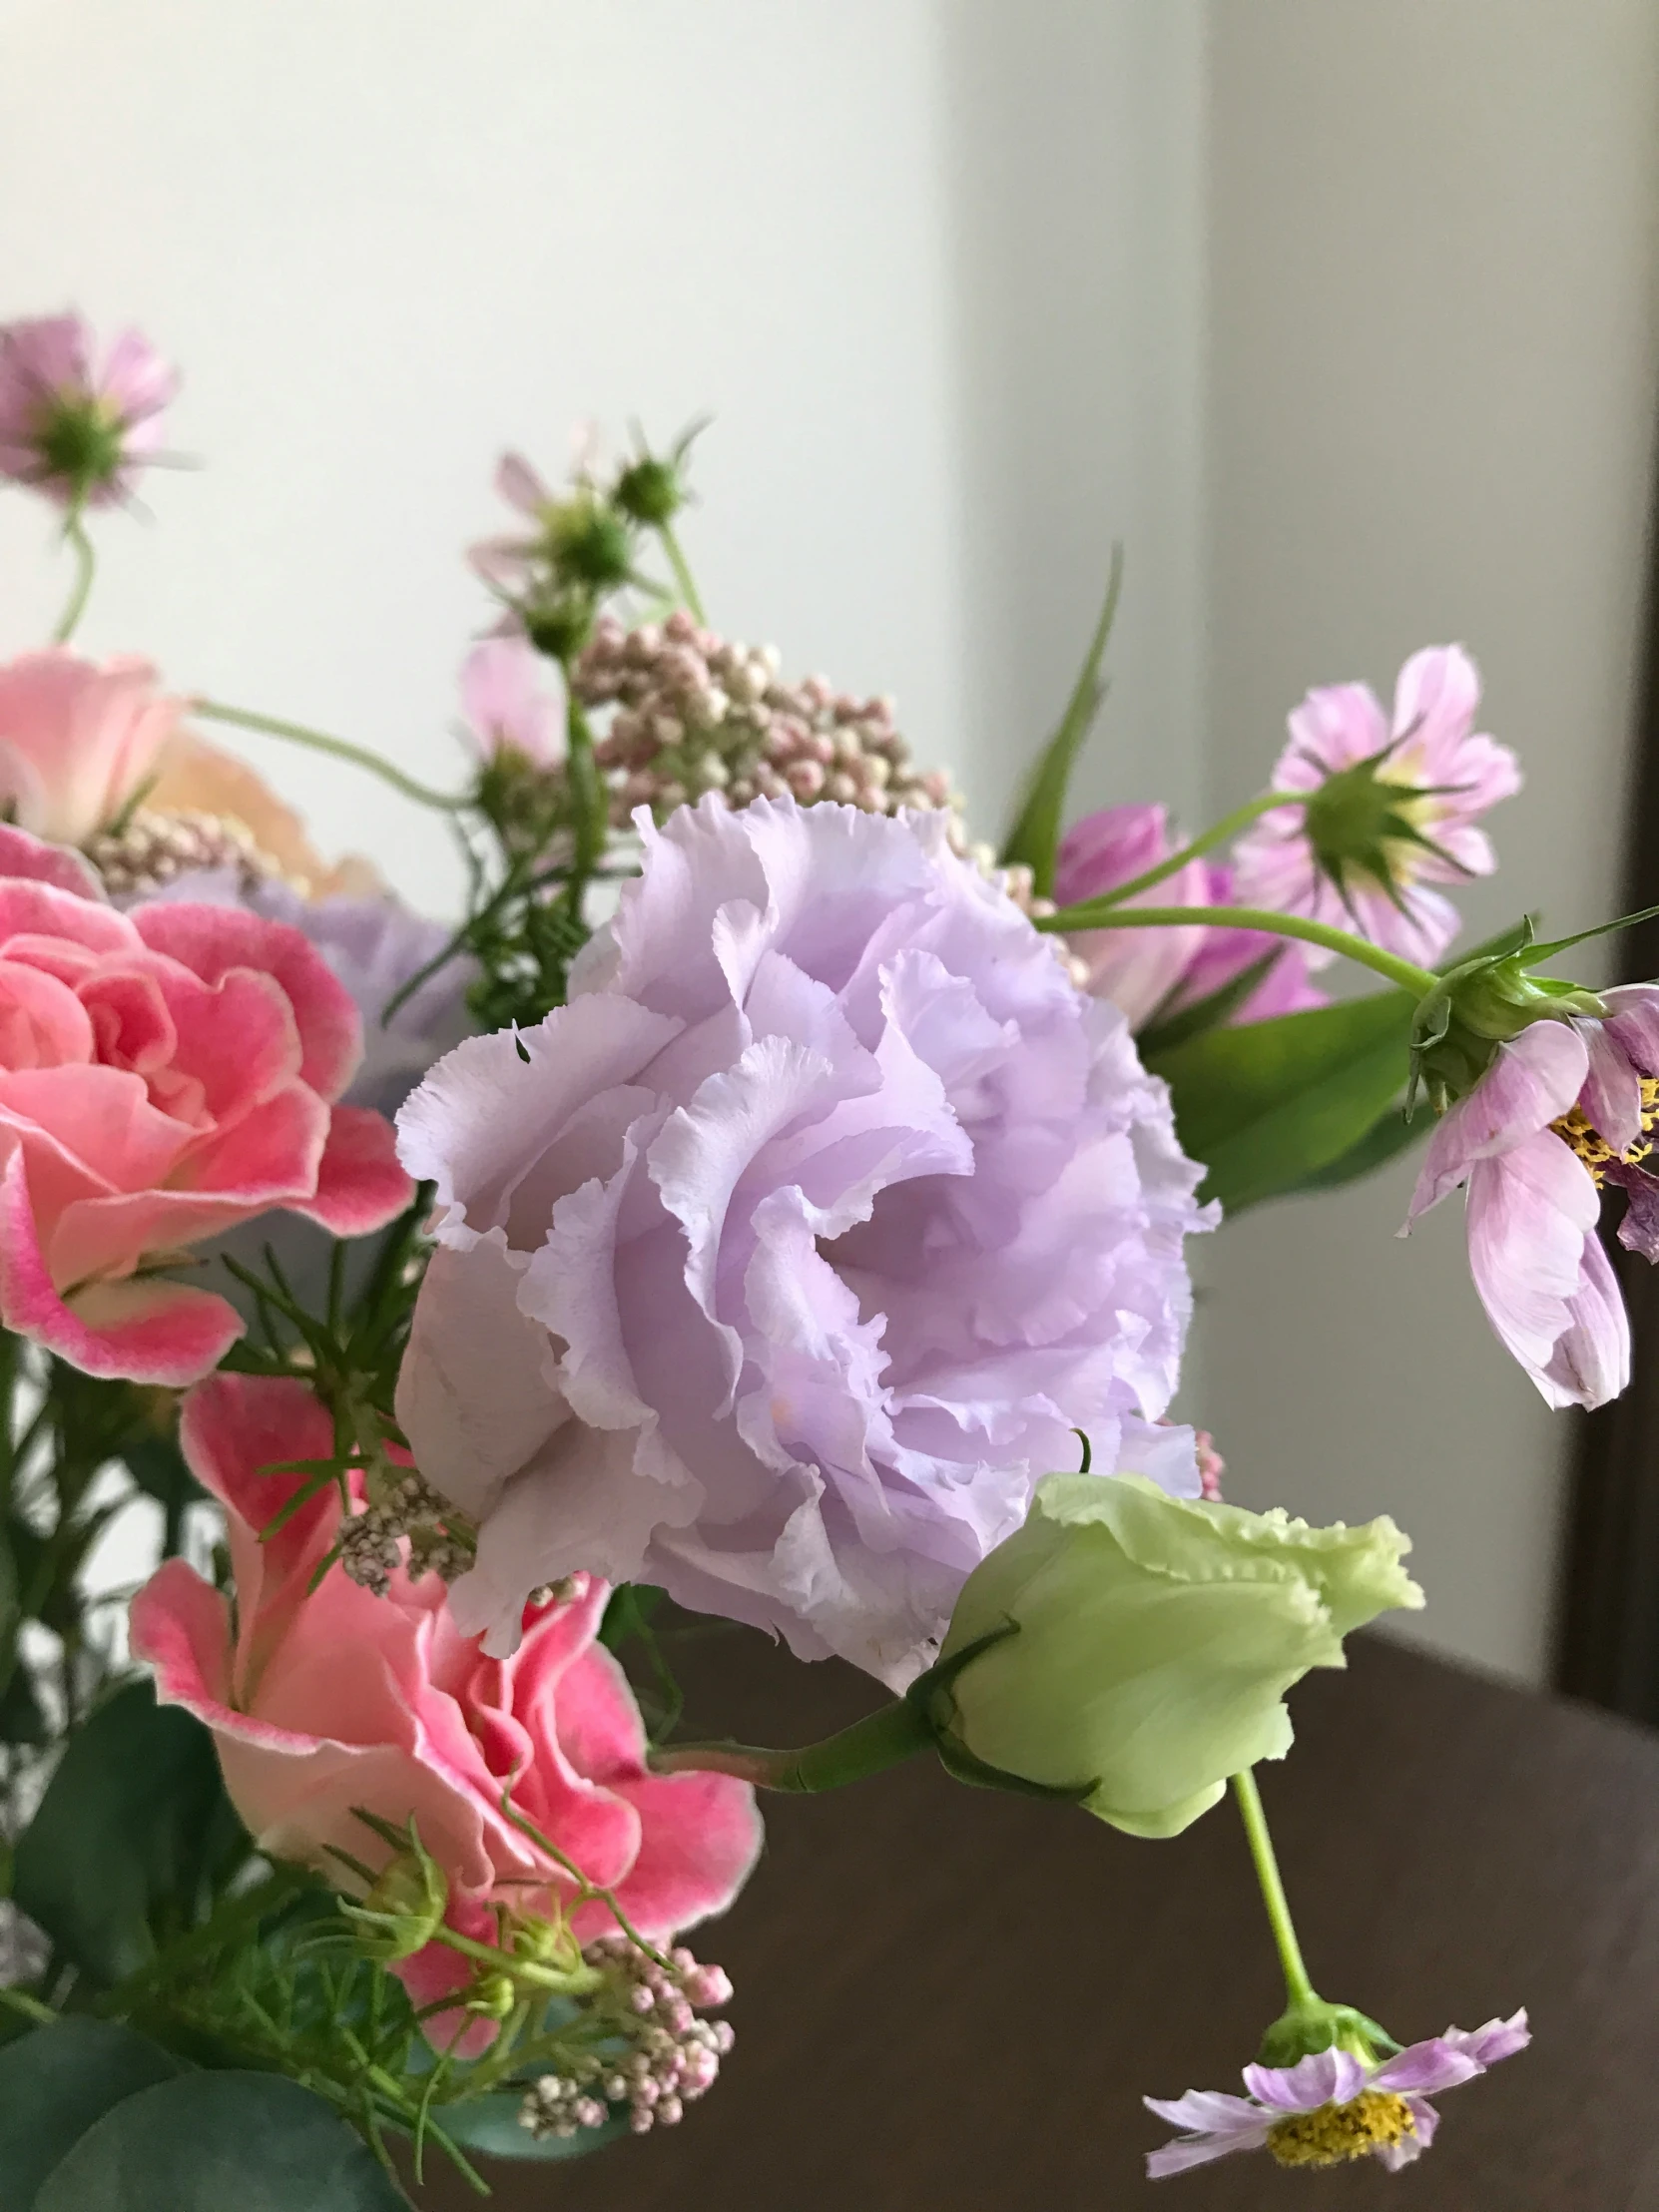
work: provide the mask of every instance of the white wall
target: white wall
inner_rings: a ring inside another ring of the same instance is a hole
[[[311,719],[449,777],[453,667],[486,609],[459,552],[500,520],[487,480],[498,447],[519,442],[556,469],[575,418],[641,414],[659,436],[713,407],[688,537],[717,619],[854,687],[894,691],[917,749],[960,770],[987,829],[1068,689],[1115,536],[1130,552],[1111,703],[1080,796],[1166,796],[1198,818],[1208,725],[1216,804],[1254,786],[1308,683],[1363,673],[1383,684],[1415,643],[1461,634],[1484,662],[1494,728],[1526,752],[1530,788],[1497,822],[1506,874],[1469,905],[1475,929],[1525,894],[1572,920],[1607,904],[1653,408],[1658,8],[1648,0],[0,0],[0,315],[78,301],[101,323],[140,319],[188,370],[175,441],[205,465],[154,480],[151,520],[112,519],[88,643],[150,650],[174,683]],[[1216,1248],[1198,1368],[1241,1496],[1357,1515],[1391,1505],[1418,1537],[1431,1640],[1521,1673],[1539,1668],[1563,1434],[1490,1342],[1468,1288],[1454,1213],[1398,1248],[1401,1179],[1244,1220]],[[245,748],[304,798],[324,843],[367,846],[417,902],[441,906],[456,880],[442,829],[347,772],[251,740]],[[0,651],[36,639],[58,603],[41,512],[0,499]]]
[[[99,648],[142,645],[178,685],[310,720],[393,753],[430,780],[453,782],[453,671],[489,603],[461,566],[465,542],[505,525],[488,481],[498,449],[518,443],[561,473],[575,422],[600,415],[619,439],[635,413],[663,440],[702,409],[717,412],[696,468],[706,505],[685,532],[716,618],[859,689],[896,691],[921,751],[947,753],[959,696],[950,333],[933,8],[865,0],[797,8],[766,0],[56,0],[0,13],[0,193],[4,312],[78,302],[102,324],[138,318],[188,373],[172,435],[203,469],[152,480],[153,526],[118,517],[100,532],[106,570],[84,637]],[[247,749],[303,794],[325,841],[368,846],[411,895],[430,904],[459,881],[442,825],[382,796],[359,775],[252,743]],[[38,576],[41,516],[16,499],[0,503],[0,629],[11,646],[37,634],[56,589]]]
[[[1532,902],[1567,929],[1612,910],[1648,502],[1659,334],[1659,7],[1636,0],[1213,0],[1210,69],[1210,693],[1217,803],[1247,795],[1282,741],[1284,715],[1309,683],[1366,675],[1382,689],[1415,645],[1460,636],[1483,665],[1489,728],[1522,751],[1527,791],[1493,818],[1502,873],[1467,896],[1468,942]],[[1393,1242],[1412,1172],[1404,1167],[1338,1200],[1302,1201],[1245,1218],[1217,1244],[1203,1350],[1204,1399],[1232,1461],[1237,1494],[1354,1519],[1386,1507],[1413,1533],[1431,1607],[1412,1624],[1426,1640],[1525,1677],[1542,1671],[1569,1418],[1549,1414],[1488,1333],[1468,1285],[1459,1207],[1449,1203],[1405,1245]]]

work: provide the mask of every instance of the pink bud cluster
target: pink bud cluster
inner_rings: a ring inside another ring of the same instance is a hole
[[[573,688],[585,707],[615,709],[595,752],[610,786],[612,822],[622,829],[640,804],[661,818],[716,791],[736,810],[761,797],[834,801],[874,813],[961,807],[945,770],[919,771],[894,723],[889,699],[855,699],[817,675],[792,684],[781,679],[777,649],[727,641],[679,610],[662,623],[629,630],[613,617],[602,617],[572,671]]]
[[[587,1945],[583,1957],[611,1975],[620,2012],[618,2031],[633,2045],[621,2057],[582,2053],[564,2074],[546,2073],[533,2082],[520,2107],[520,2124],[537,2139],[550,2135],[563,2139],[607,2122],[614,2107],[625,2106],[633,2133],[680,2122],[685,2105],[708,2092],[736,2038],[729,2022],[703,2019],[699,2012],[724,2005],[731,1999],[733,1985],[721,1966],[699,1963],[690,1950],[677,1945],[664,1964],[624,1936],[616,1935]]]

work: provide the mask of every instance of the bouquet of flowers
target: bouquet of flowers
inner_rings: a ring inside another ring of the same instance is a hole
[[[345,741],[233,705],[167,694],[145,659],[85,660],[70,644],[94,578],[93,527],[159,460],[175,375],[137,332],[106,350],[69,314],[0,327],[0,475],[50,503],[75,579],[56,639],[0,669],[0,2192],[16,2211],[186,2205],[389,2207],[432,2160],[557,2159],[683,2120],[733,2050],[729,1979],[685,1944],[755,1870],[765,1792],[830,1790],[908,1758],[1157,1840],[1234,1798],[1284,1971],[1287,2001],[1234,2090],[1147,2100],[1173,2130],[1152,2175],[1263,2147],[1283,2166],[1413,2162],[1433,2141],[1436,2097],[1526,2044],[1525,2012],[1434,2035],[1318,1994],[1298,1944],[1252,1770],[1292,1748],[1287,1692],[1384,1610],[1422,1604],[1392,1520],[1326,1527],[1226,1503],[1212,1441],[1170,1417],[1192,1305],[1184,1243],[1255,1203],[1343,1184],[1426,1137],[1410,1218],[1464,1189],[1473,1282],[1499,1337],[1553,1405],[1602,1403],[1627,1382],[1630,1336],[1597,1221],[1615,1191],[1625,1246],[1659,1252],[1659,985],[1593,991],[1549,970],[1580,938],[1540,944],[1529,920],[1462,956],[1450,888],[1494,865],[1481,818],[1520,783],[1512,753],[1477,730],[1478,678],[1459,647],[1416,653],[1386,709],[1360,683],[1310,692],[1261,797],[1195,836],[1138,802],[1067,824],[1067,777],[1099,704],[1117,574],[1066,709],[999,849],[973,841],[947,772],[913,761],[887,700],[852,697],[709,626],[679,539],[692,442],[583,463],[556,489],[511,455],[498,472],[516,527],[472,552],[489,624],[460,673],[469,748],[446,792]],[[454,826],[469,888],[453,924],[411,914],[362,862],[326,863],[259,775],[200,735],[215,722],[336,753]],[[838,1736],[782,1750],[684,1738],[669,1625],[689,1614],[740,1623],[877,1678],[887,1702]],[[111,1586],[113,1528],[127,1560],[150,1545],[137,1588]],[[1327,998],[1342,961],[1370,988]]]

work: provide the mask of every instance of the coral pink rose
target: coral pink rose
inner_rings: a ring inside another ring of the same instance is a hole
[[[359,1235],[384,1224],[408,1202],[413,1187],[395,1160],[390,1126],[376,1113],[333,1105],[361,1058],[361,1022],[350,996],[298,930],[239,910],[180,902],[144,905],[125,915],[75,887],[75,858],[8,830],[0,854],[0,1322],[90,1373],[171,1384],[193,1382],[213,1367],[244,1326],[227,1301],[153,1272],[185,1248],[276,1206],[306,1215],[337,1236]]]
[[[25,654],[0,666],[0,809],[28,832],[67,844],[81,844],[113,821],[152,777],[162,750],[177,728],[185,703],[157,691],[157,670],[145,659],[123,655],[100,666],[59,647]]]
[[[503,1793],[597,1885],[610,1890],[639,1933],[658,1940],[728,1907],[755,1863],[763,1835],[751,1788],[724,1775],[648,1773],[644,1730],[622,1670],[596,1639],[608,1586],[584,1577],[570,1601],[527,1609],[524,1639],[510,1660],[491,1660],[453,1624],[440,1578],[394,1572],[389,1596],[377,1597],[333,1569],[310,1591],[313,1572],[335,1541],[342,1506],[329,1486],[262,1543],[258,1534],[304,1477],[260,1471],[273,1463],[331,1454],[330,1419],[301,1382],[221,1375],[201,1384],[186,1401],[182,1445],[193,1472],[226,1506],[237,1606],[179,1559],[166,1563],[132,1604],[132,1648],[155,1666],[161,1699],[186,1706],[213,1729],[231,1797],[262,1850],[340,1877],[332,1846],[379,1870],[391,1852],[352,1811],[359,1806],[400,1828],[410,1820],[450,1883],[450,1921],[467,1933],[489,1935],[484,1907],[498,1901],[521,1915],[548,1915],[570,1885],[501,1810]],[[424,2003],[465,1982],[473,1970],[447,1946],[430,1945],[398,1968]],[[591,1900],[573,1916],[583,1941],[615,1927],[607,1908]]]

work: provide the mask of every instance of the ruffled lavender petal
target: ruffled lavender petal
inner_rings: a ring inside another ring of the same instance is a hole
[[[398,1398],[424,1471],[442,1488],[477,1484],[458,1460],[469,1432],[481,1437],[512,1540],[482,1530],[476,1574],[455,1586],[465,1617],[510,1642],[523,1598],[561,1548],[599,1541],[569,1427],[601,1431],[617,1525],[628,1529],[629,1567],[689,1604],[783,1633],[803,1657],[838,1652],[898,1687],[926,1662],[967,1572],[1016,1525],[1041,1474],[1078,1464],[1080,1428],[1105,1473],[1129,1450],[1175,1487],[1196,1471],[1190,1440],[1147,1441],[1174,1388],[1191,1303],[1182,1240],[1213,1217],[1192,1201],[1199,1171],[1180,1153],[1165,1088],[1144,1072],[1121,1012],[1078,993],[1050,946],[1001,892],[949,851],[942,823],[765,802],[737,813],[712,803],[641,828],[645,870],[572,970],[571,1002],[522,1039],[474,1040],[441,1064],[399,1117],[404,1158],[438,1185],[441,1241],[458,1253],[497,1230],[543,1352],[500,1396],[513,1421],[466,1405],[468,1362],[449,1356],[461,1322],[416,1327]],[[524,1465],[501,1466],[513,1432],[528,1439]]]

